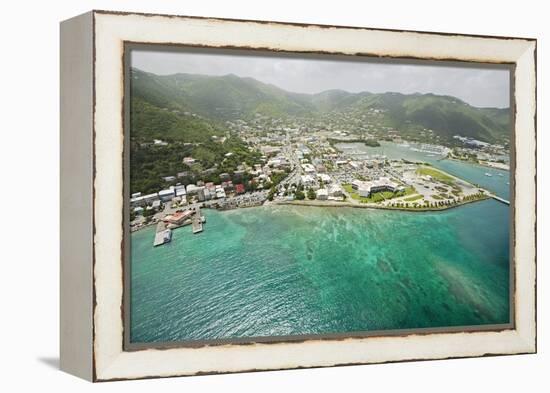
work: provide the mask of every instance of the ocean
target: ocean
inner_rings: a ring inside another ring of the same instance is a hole
[[[155,228],[148,228],[131,234],[130,342],[144,343],[343,333],[386,330],[500,324],[509,322],[509,207],[492,199],[438,212],[412,212],[366,209],[295,206],[266,206],[228,211],[202,210],[207,219],[203,233],[192,235],[190,226],[174,230],[171,243],[156,248],[152,246]],[[498,171],[460,162],[434,160],[434,165],[490,189],[503,197],[507,197],[508,172],[503,176],[486,177],[484,173]],[[402,147],[386,144],[385,149]]]

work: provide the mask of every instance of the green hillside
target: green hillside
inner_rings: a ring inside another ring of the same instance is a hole
[[[259,114],[275,117],[318,117],[335,111],[359,115],[370,110],[377,110],[384,125],[411,135],[424,128],[430,129],[444,140],[451,140],[453,135],[469,136],[487,142],[505,142],[509,140],[510,128],[510,109],[476,108],[454,97],[429,94],[409,94],[391,93],[375,94],[366,92],[352,93],[341,90],[331,90],[316,94],[300,94],[288,92],[273,85],[263,83],[251,78],[242,78],[235,75],[215,76],[180,74],[159,76],[132,68],[131,88],[133,100],[133,123],[140,134],[159,137],[159,132],[165,132],[171,137],[182,137],[181,130],[185,129],[185,137],[198,138],[203,134],[208,136],[216,132],[211,124],[221,124],[224,120],[250,119]],[[197,114],[210,121],[191,121],[188,116],[181,116],[186,112]],[[188,122],[189,127],[185,126],[181,122]]]

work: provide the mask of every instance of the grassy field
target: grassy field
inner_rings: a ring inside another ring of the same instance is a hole
[[[418,174],[424,176],[430,176],[434,179],[445,184],[452,185],[455,183],[455,179],[440,171],[433,168],[423,167],[421,167],[416,170],[417,175]]]
[[[423,198],[423,195],[417,194],[419,195],[414,195],[407,198],[404,198],[404,201],[410,202],[418,200]]]

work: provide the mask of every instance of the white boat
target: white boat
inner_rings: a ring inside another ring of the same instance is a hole
[[[492,177],[492,174],[488,173],[485,173],[485,176]]]

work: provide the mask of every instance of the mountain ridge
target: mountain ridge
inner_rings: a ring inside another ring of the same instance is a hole
[[[174,111],[191,112],[218,122],[240,119],[251,119],[257,114],[275,117],[317,117],[332,112],[343,112],[355,116],[375,110],[379,110],[383,123],[389,127],[399,130],[431,129],[438,135],[448,140],[457,134],[489,142],[505,142],[509,140],[510,124],[510,108],[483,108],[475,107],[456,97],[431,93],[419,93],[407,94],[395,92],[378,93],[364,92],[353,93],[340,89],[331,89],[313,94],[289,92],[272,84],[268,84],[249,77],[240,77],[234,74],[219,76],[183,73],[167,75],[159,75],[131,68],[131,88],[132,98],[139,99],[157,107]]]

